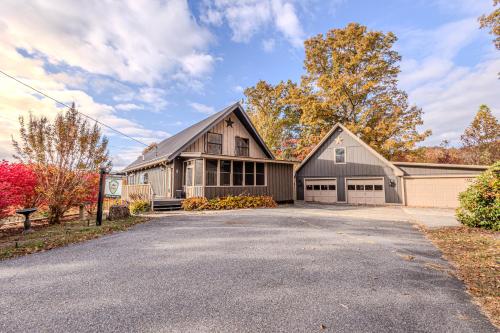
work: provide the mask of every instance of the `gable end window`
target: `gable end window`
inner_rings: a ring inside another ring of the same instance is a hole
[[[346,163],[345,148],[335,148],[335,163],[339,164],[343,164]]]
[[[221,155],[222,155],[222,134],[209,132],[207,134],[207,148],[206,150],[208,154]]]
[[[249,139],[247,138],[235,137],[235,155],[238,156],[249,156]]]

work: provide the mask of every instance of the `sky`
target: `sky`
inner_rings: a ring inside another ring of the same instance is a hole
[[[0,8],[0,69],[65,103],[75,103],[79,110],[145,143],[158,142],[234,102],[243,99],[243,90],[261,80],[273,83],[289,79],[298,81],[303,72],[303,40],[334,28],[342,28],[351,22],[358,22],[373,30],[395,33],[398,38],[395,47],[402,57],[399,87],[408,93],[410,103],[423,108],[424,129],[432,129],[433,135],[423,144],[436,145],[446,139],[456,146],[464,129],[471,121],[481,104],[487,104],[496,116],[500,117],[500,52],[494,48],[487,30],[480,30],[476,18],[493,10],[492,0],[408,0],[386,1],[252,0],[212,0],[192,1],[172,0],[74,1],[52,0],[26,1],[2,0]],[[0,159],[12,159],[11,137],[16,138],[19,130],[18,116],[45,115],[51,119],[65,109],[52,101],[0,75]],[[103,127],[103,132],[109,139],[110,152],[115,169],[121,169],[137,157],[144,147]]]

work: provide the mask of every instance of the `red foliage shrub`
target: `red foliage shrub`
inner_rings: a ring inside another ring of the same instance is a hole
[[[32,207],[36,205],[40,202],[40,196],[37,190],[38,181],[36,175],[31,166],[20,163],[10,163],[6,161],[0,161],[0,218],[11,215],[16,208],[24,207],[22,208]]]

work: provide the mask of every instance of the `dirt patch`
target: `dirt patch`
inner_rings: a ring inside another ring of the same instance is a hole
[[[470,293],[496,326],[500,328],[500,232],[496,232],[482,229],[466,227],[449,227],[437,229],[423,229],[426,234],[437,247],[441,250],[444,255],[456,268],[456,275],[465,282]]]

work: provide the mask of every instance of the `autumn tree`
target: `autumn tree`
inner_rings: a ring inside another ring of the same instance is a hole
[[[110,163],[107,148],[108,141],[105,137],[101,138],[101,132],[97,124],[91,125],[80,115],[73,105],[64,113],[59,113],[52,124],[45,116],[35,117],[31,113],[27,122],[20,116],[20,141],[13,140],[13,144],[16,151],[15,157],[22,162],[32,165],[36,174],[49,211],[49,223],[53,224],[58,223],[65,212],[71,207],[78,204],[88,187],[86,180],[89,173],[98,171],[99,167],[109,167]]]
[[[496,8],[488,15],[483,15],[479,18],[480,28],[489,28],[492,35],[495,36],[494,41],[495,47],[500,50],[500,8]],[[495,7],[500,4],[500,0],[493,0],[493,6]]]
[[[470,125],[465,130],[461,138],[464,149],[466,149],[468,153],[468,158],[470,163],[477,164],[491,165],[500,159],[500,124],[487,105],[481,105],[475,117]]]
[[[254,96],[246,95],[250,109],[267,105],[264,101],[278,99],[274,104],[278,110],[261,112],[269,112],[268,118],[272,118],[274,114],[285,114],[284,107],[290,108],[300,124],[299,138],[296,149],[303,158],[304,152],[310,151],[331,128],[337,121],[342,123],[367,143],[388,158],[394,158],[414,149],[415,145],[430,135],[430,131],[419,132],[417,127],[423,124],[422,117],[422,109],[409,105],[407,94],[397,87],[397,77],[400,71],[399,64],[402,57],[392,48],[397,39],[394,34],[368,30],[365,26],[352,23],[341,29],[331,29],[326,35],[320,34],[305,41],[305,56],[304,67],[306,71],[298,85],[291,85],[284,102],[280,101],[281,97],[275,95],[274,89],[262,89],[260,95]],[[254,91],[258,86],[247,89],[248,92]]]
[[[281,82],[275,86],[264,81],[260,81],[253,87],[247,88],[244,92],[247,98],[246,103],[246,110],[257,130],[273,153],[278,158],[288,159],[292,157],[292,152],[295,147],[294,143],[299,132],[299,119],[300,115],[296,113],[294,106],[289,103],[289,92],[297,87],[290,81],[286,82]]]

